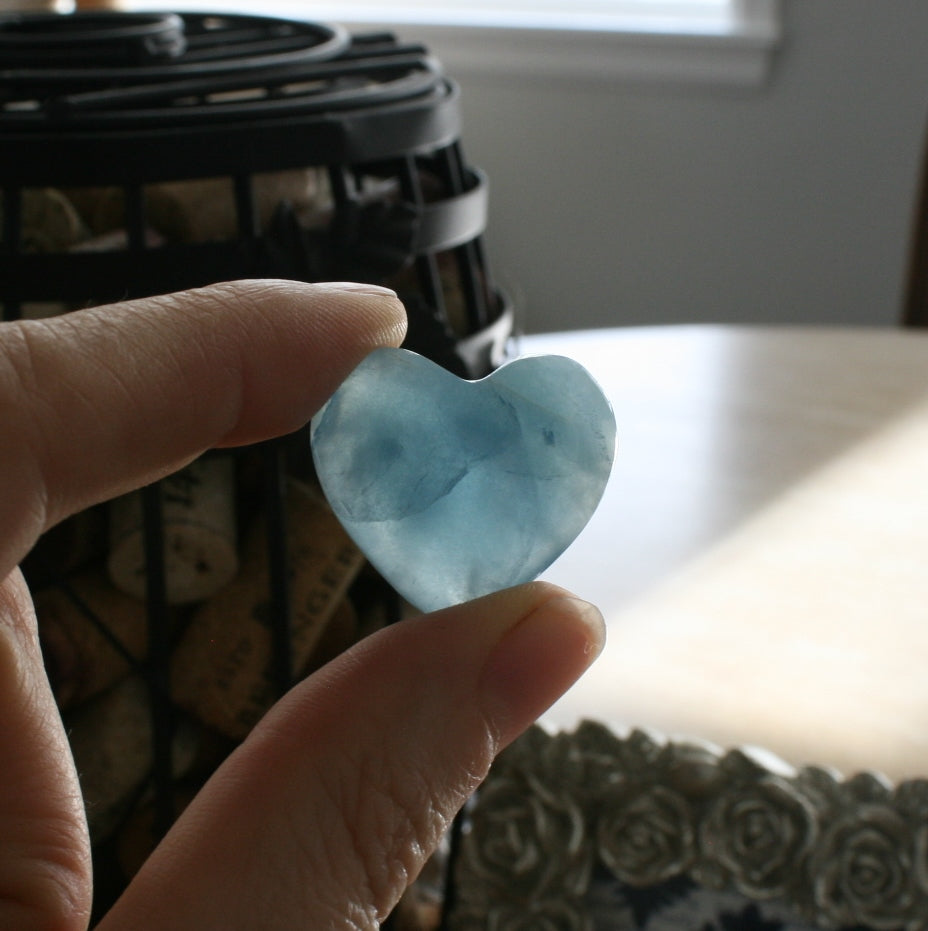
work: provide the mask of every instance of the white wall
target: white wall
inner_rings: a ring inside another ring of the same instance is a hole
[[[468,160],[486,169],[491,179],[490,255],[499,279],[513,283],[525,308],[521,322],[527,331],[620,324],[686,321],[759,321],[893,324],[899,317],[911,215],[928,108],[928,4],[923,0],[784,0],[784,39],[767,86],[751,89],[666,86],[637,82],[579,81],[453,72],[463,89],[464,143]]]

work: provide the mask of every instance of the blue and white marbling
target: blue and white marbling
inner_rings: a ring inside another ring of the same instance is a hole
[[[464,381],[423,357],[403,349],[380,348],[358,366],[311,422],[311,442],[319,480],[335,514],[369,560],[402,596],[422,611],[430,611],[536,578],[567,548],[597,508],[610,473],[615,451],[615,422],[612,409],[598,385],[580,364],[560,356],[527,357],[510,362],[480,381]]]

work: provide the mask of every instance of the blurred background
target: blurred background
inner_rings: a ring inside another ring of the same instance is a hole
[[[723,17],[721,26],[699,19],[698,3],[649,3],[664,16],[643,17],[644,26],[607,19],[609,12],[649,2],[552,5],[536,4],[507,26],[498,26],[500,5],[469,4],[464,12],[433,3],[413,8],[370,0],[366,5],[210,0],[187,6],[245,9],[345,22],[355,31],[371,20],[393,26],[402,38],[425,41],[461,86],[467,158],[487,171],[491,184],[488,242],[498,278],[519,296],[523,329],[534,331],[606,325],[699,321],[895,324],[900,312],[928,105],[928,6],[920,0],[711,0],[703,6]],[[123,8],[181,7],[185,4],[123,4]],[[603,14],[601,22],[579,18],[583,9]]]

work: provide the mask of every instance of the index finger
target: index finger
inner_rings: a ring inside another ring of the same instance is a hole
[[[6,535],[0,542],[0,578],[20,559],[42,531],[73,512],[169,474],[211,447],[256,442],[294,430],[306,422],[358,362],[374,347],[400,343],[406,328],[403,307],[392,292],[364,285],[316,285],[287,281],[232,282],[198,290],[80,311],[47,320],[9,323],[0,326],[0,490],[0,524]]]

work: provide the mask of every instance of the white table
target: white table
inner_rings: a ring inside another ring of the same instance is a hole
[[[707,326],[699,325],[589,331],[525,337],[522,353],[555,352],[578,359],[599,380],[615,408],[619,439],[618,458],[601,506],[575,544],[543,576],[599,604],[609,623],[609,644],[596,666],[543,719],[548,725],[571,729],[581,717],[656,729],[669,736],[696,736],[727,746],[757,744],[796,764],[814,762],[850,772],[874,768],[894,778],[928,774],[928,333],[900,330]]]

